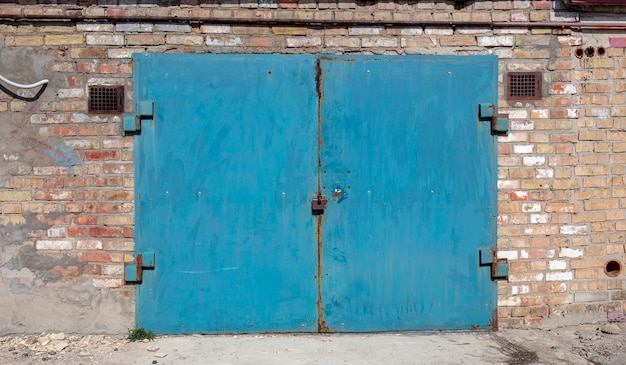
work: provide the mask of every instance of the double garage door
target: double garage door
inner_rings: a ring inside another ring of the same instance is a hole
[[[144,272],[143,283],[137,286],[137,325],[160,333],[287,332],[354,332],[480,328],[490,327],[497,292],[488,267],[479,266],[479,248],[495,246],[496,188],[496,142],[488,123],[478,121],[478,103],[497,103],[497,58],[492,56],[392,56],[230,55],[145,54],[135,56],[135,100],[154,102],[154,119],[143,121],[135,142],[136,208],[136,251],[156,253],[156,269]]]

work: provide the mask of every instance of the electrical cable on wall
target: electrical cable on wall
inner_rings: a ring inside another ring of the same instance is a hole
[[[38,99],[47,87],[49,81],[48,79],[44,79],[32,84],[22,84],[14,82],[0,75],[0,81],[8,84],[14,87],[24,89],[30,89],[38,87],[41,87],[34,97],[27,97],[21,96],[5,87],[4,85],[0,84],[0,90],[1,90],[10,96],[17,99],[30,102]]]

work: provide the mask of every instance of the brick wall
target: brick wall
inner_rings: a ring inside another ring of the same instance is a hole
[[[3,139],[0,167],[0,222],[3,234],[0,240],[0,306],[10,309],[0,314],[0,332],[58,330],[64,318],[70,319],[67,330],[117,332],[132,326],[134,287],[123,285],[123,263],[133,251],[133,139],[122,134],[120,116],[95,116],[87,113],[87,86],[95,84],[125,85],[127,111],[132,111],[132,52],[456,54],[497,54],[500,58],[500,112],[510,114],[511,133],[499,138],[499,176],[498,257],[509,259],[510,279],[499,283],[498,312],[500,327],[536,325],[546,318],[625,310],[626,293],[622,272],[616,277],[606,276],[604,266],[608,259],[624,264],[626,235],[624,167],[626,163],[626,72],[624,28],[610,31],[570,28],[562,24],[579,21],[580,13],[555,1],[479,1],[462,4],[449,2],[320,2],[264,1],[169,7],[101,6],[25,6],[6,4],[0,6],[0,55],[3,60],[0,74],[25,83],[46,77],[52,81],[38,101],[24,101],[0,92],[0,119]],[[506,101],[505,76],[512,71],[542,71],[544,97],[535,101]],[[606,49],[605,55],[576,56],[589,47]],[[177,17],[181,21],[166,21],[164,17]],[[43,320],[58,315],[58,321]],[[33,96],[35,90],[20,96]]]

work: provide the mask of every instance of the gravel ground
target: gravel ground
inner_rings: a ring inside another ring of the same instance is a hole
[[[626,323],[601,323],[562,327],[548,330],[531,329],[494,332],[444,332],[432,333],[296,335],[284,334],[159,336],[155,341],[129,342],[124,335],[79,335],[60,333],[49,333],[0,337],[0,364],[30,365],[35,364],[62,364],[67,365],[112,364],[164,365],[171,364],[379,364],[499,364],[514,365],[537,364],[574,364],[619,365],[626,364]]]

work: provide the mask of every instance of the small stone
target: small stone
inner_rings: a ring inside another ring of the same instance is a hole
[[[617,325],[613,324],[608,324],[600,327],[599,330],[604,333],[609,334],[616,335],[621,333],[623,331]]]
[[[26,346],[25,344],[21,343],[16,345],[16,349],[21,350],[25,348]]]
[[[69,343],[65,341],[61,342],[60,342],[55,345],[54,344],[54,349],[58,352],[62,351],[63,350],[69,346]]]
[[[158,346],[154,345],[151,346],[146,349],[146,350],[150,352],[155,352],[159,350],[160,348]]]
[[[587,341],[589,341],[593,340],[597,338],[597,334],[596,331],[590,331],[586,330],[588,331],[580,331],[577,333],[579,337],[579,339]]]
[[[164,353],[155,353],[155,355],[153,356],[160,358],[164,358],[168,355]]]
[[[149,340],[147,339],[143,339],[142,342],[145,343],[149,343]]]
[[[157,360],[153,360],[152,363],[152,364],[156,364],[159,362]]]
[[[56,355],[56,351],[54,350],[49,350],[48,353],[50,355]]]
[[[79,354],[79,356],[84,357],[91,356],[89,352],[85,351],[80,351]]]
[[[8,349],[9,352],[17,350],[16,349],[16,347],[14,346],[10,346]]]
[[[53,333],[55,334],[50,334],[49,337],[50,340],[64,340],[66,337],[64,333]]]

